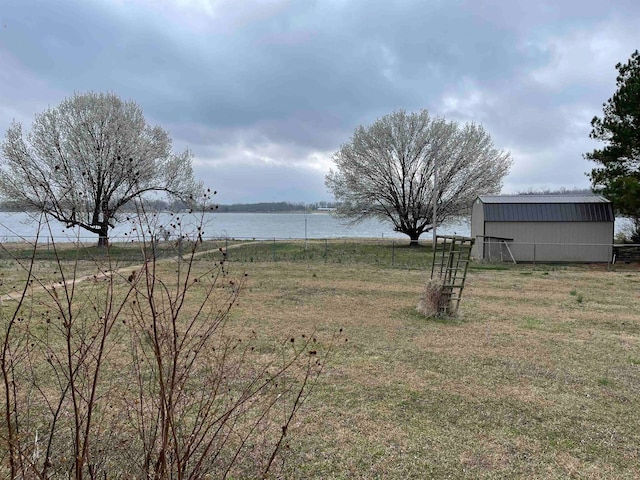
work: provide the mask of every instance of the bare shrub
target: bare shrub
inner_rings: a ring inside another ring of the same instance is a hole
[[[417,307],[418,312],[427,317],[435,317],[440,316],[444,306],[443,302],[447,300],[443,295],[443,285],[438,280],[431,279],[426,282],[424,290],[422,295],[418,302]]]
[[[231,278],[221,253],[219,261],[199,261],[198,250],[202,244],[201,226],[190,236],[180,233],[186,239],[171,260],[157,261],[152,243],[143,235],[140,244],[142,265],[119,270],[107,247],[104,258],[94,258],[96,273],[90,281],[79,282],[78,260],[66,262],[54,242],[56,279],[39,267],[37,240],[28,259],[15,261],[22,273],[20,289],[13,304],[5,294],[0,314],[3,329],[0,334],[3,424],[0,428],[0,474],[10,478],[195,478],[257,478],[278,472],[292,421],[314,386],[333,341],[321,342],[311,335],[274,342],[247,328],[230,314],[245,285],[246,276]]]

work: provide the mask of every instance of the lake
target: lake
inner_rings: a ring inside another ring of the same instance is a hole
[[[406,235],[394,231],[391,223],[373,219],[367,220],[355,225],[350,225],[328,213],[211,213],[203,215],[204,238],[214,238],[225,237],[241,239],[316,239],[349,237],[354,238],[396,238],[409,239]],[[0,212],[0,241],[13,241],[21,239],[34,239],[37,229],[37,221],[33,219],[33,214]],[[199,217],[192,214],[179,214],[159,213],[150,217],[148,223],[152,231],[161,232],[164,227],[171,230],[181,229],[188,233],[192,233],[199,222]],[[58,241],[66,241],[79,238],[86,241],[90,241],[98,237],[88,232],[72,228],[66,228],[62,223],[52,220],[42,231],[43,240],[52,238]],[[126,220],[128,214],[122,214],[123,221],[110,231],[111,241],[126,240],[138,237],[139,228],[131,216]],[[454,235],[469,235],[470,227],[465,220],[441,226],[438,230],[439,234]],[[431,231],[423,234],[423,239],[431,239]]]
[[[373,219],[369,219],[353,226],[327,213],[218,213],[212,212],[203,215],[204,238],[267,239],[282,239],[369,238],[388,238],[409,239],[406,235],[393,231],[392,223]],[[32,240],[36,235],[37,227],[33,214],[0,212],[0,241]],[[152,231],[160,234],[163,228],[176,231],[181,230],[192,235],[201,218],[192,214],[177,214],[161,213],[152,215],[147,223]],[[53,219],[41,233],[43,242],[52,238],[58,241],[68,241],[78,239],[85,241],[97,240],[97,236],[76,228],[68,228]],[[130,214],[122,214],[123,221],[110,231],[111,241],[131,240],[139,237],[140,226]],[[466,236],[470,234],[470,226],[466,219],[439,226],[437,233],[444,235],[461,235]],[[616,234],[631,222],[627,219],[617,218],[615,225]],[[426,240],[431,239],[431,232],[427,232],[421,237]],[[131,216],[127,222],[127,215]]]

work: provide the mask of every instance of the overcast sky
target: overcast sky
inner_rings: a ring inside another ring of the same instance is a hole
[[[591,118],[602,113],[602,104],[615,92],[616,63],[625,62],[640,45],[640,3],[636,0],[288,0],[3,0],[0,4],[0,130],[3,136],[13,119],[30,128],[34,115],[77,91],[110,91],[140,104],[149,122],[169,130],[176,150],[192,149],[196,176],[219,193],[217,202],[228,203],[286,200],[305,203],[332,199],[324,186],[324,176],[332,165],[331,154],[350,138],[354,128],[400,108],[413,112],[424,108],[449,120],[481,123],[492,136],[497,147],[511,152],[514,164],[504,183],[503,194],[536,188],[589,187],[586,173],[594,166],[581,156],[599,145],[588,138]]]

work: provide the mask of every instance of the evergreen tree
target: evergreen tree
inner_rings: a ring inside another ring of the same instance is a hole
[[[601,165],[593,169],[589,175],[593,190],[604,195],[612,201],[617,212],[632,219],[634,227],[632,238],[633,243],[640,243],[640,53],[636,50],[625,64],[619,63],[615,66],[618,71],[616,92],[603,106],[604,113],[603,118],[595,117],[591,120],[592,129],[590,137],[605,143],[604,147],[585,154],[585,158]]]

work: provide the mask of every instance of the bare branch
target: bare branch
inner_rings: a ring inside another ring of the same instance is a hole
[[[176,155],[171,150],[171,140],[165,130],[147,125],[140,106],[131,101],[124,102],[114,94],[88,93],[73,95],[58,106],[37,115],[30,132],[24,137],[21,125],[14,123],[9,129],[1,146],[3,157],[0,172],[0,196],[45,213],[70,226],[77,226],[99,235],[101,244],[106,244],[109,229],[122,205],[149,192],[161,192],[185,200],[196,196],[203,187],[194,181],[191,163],[192,154],[188,150]]]
[[[499,193],[502,180],[511,165],[510,155],[495,148],[489,135],[480,125],[468,124],[463,126],[437,118],[431,118],[426,110],[410,114],[401,110],[380,118],[370,126],[356,128],[350,142],[342,146],[332,157],[338,169],[330,171],[326,178],[326,184],[340,205],[336,214],[357,222],[369,217],[387,218],[392,222],[396,230],[410,236],[413,244],[421,234],[431,229],[433,225],[468,213],[477,194]],[[438,184],[434,189],[434,167],[437,163],[439,174]],[[434,193],[438,203],[438,218],[433,218]]]

